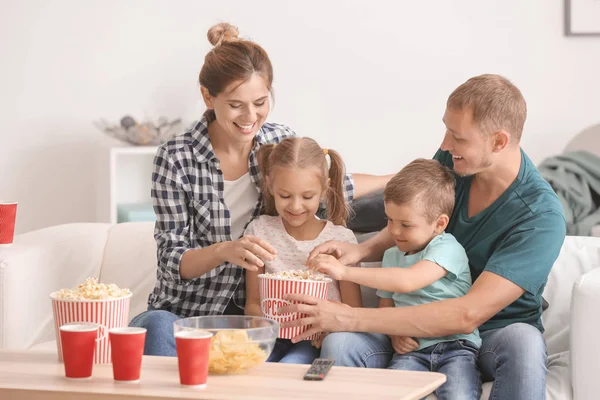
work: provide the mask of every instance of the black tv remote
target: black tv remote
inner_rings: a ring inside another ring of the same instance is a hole
[[[323,380],[334,363],[334,360],[322,358],[316,358],[313,362],[304,376],[304,380],[313,380],[318,381]]]

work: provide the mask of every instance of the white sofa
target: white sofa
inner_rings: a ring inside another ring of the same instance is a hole
[[[54,335],[49,293],[60,288],[73,287],[89,276],[96,276],[103,282],[113,282],[133,291],[130,318],[145,310],[147,297],[154,284],[156,265],[155,247],[152,223],[131,223],[114,225],[97,223],[81,223],[55,226],[17,236],[12,246],[0,249],[0,349],[54,349]],[[600,359],[600,348],[594,338],[600,331],[600,267],[600,238],[584,237],[568,237],[550,276],[544,295],[551,306],[543,314],[549,356],[547,398],[551,400],[565,399],[592,400],[600,399],[600,379],[597,375],[597,364]],[[364,291],[365,302],[373,304],[373,291]],[[482,398],[488,398],[491,384],[486,383]]]

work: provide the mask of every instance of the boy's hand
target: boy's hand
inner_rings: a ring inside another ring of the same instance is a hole
[[[413,338],[404,336],[390,336],[393,348],[399,354],[405,354],[414,351],[419,348],[419,343],[414,340]]]
[[[340,260],[341,264],[349,265],[358,264],[365,257],[363,245],[340,241],[331,240],[333,241],[328,241],[315,247],[310,253],[307,261],[311,261],[316,257],[323,254],[329,254]]]
[[[332,278],[336,280],[344,280],[347,272],[347,267],[340,263],[334,256],[327,254],[320,254],[315,257],[307,262],[308,268],[328,275]]]
[[[318,338],[311,341],[312,346],[313,346],[318,349],[320,349],[322,345],[324,338],[329,334],[325,332],[322,332]]]

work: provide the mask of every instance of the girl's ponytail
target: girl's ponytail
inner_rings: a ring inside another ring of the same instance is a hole
[[[328,219],[337,225],[347,226],[346,225],[349,213],[349,208],[344,197],[344,187],[345,169],[343,161],[339,153],[334,150],[328,149],[324,149],[325,154],[329,154],[330,159],[329,174],[329,186],[326,197],[326,207]]]

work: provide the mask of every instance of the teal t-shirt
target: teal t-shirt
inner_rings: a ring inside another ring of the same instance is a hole
[[[552,188],[541,176],[537,169],[525,153],[521,150],[522,161],[517,178],[495,202],[475,216],[468,218],[468,203],[472,176],[457,177],[455,207],[446,231],[452,234],[465,249],[468,257],[473,281],[477,279],[483,271],[488,271],[506,278],[526,291],[521,297],[487,321],[479,328],[481,332],[504,327],[510,324],[520,322],[531,324],[543,332],[541,317],[542,311],[542,295],[550,271],[561,249],[566,233],[566,222],[563,209],[559,200]],[[452,156],[448,153],[438,150],[434,158],[447,167],[453,168]]]
[[[414,254],[407,255],[396,247],[388,249],[384,254],[381,267],[390,267],[407,268],[422,260],[426,260],[436,263],[448,272],[445,276],[428,286],[409,293],[401,293],[378,290],[377,295],[383,298],[393,298],[396,307],[411,306],[430,303],[436,301],[464,296],[469,290],[471,286],[471,278],[467,256],[464,249],[452,235],[447,233],[442,233],[431,240],[424,250]],[[480,347],[481,341],[477,330],[470,334],[460,334],[443,337],[431,338],[419,338],[419,350],[443,342],[461,339],[469,340]]]

